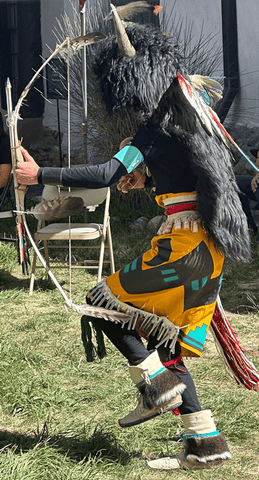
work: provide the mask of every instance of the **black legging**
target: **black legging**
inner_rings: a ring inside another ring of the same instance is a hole
[[[150,351],[154,350],[158,342],[155,337],[151,337],[146,348],[137,332],[134,330],[127,330],[127,324],[122,329],[120,324],[116,324],[112,322],[97,318],[92,319],[102,330],[109,339],[129,362],[130,365],[137,365],[141,363],[150,355]],[[189,372],[182,362],[175,365],[170,365],[168,368],[173,371],[176,375],[187,387],[182,394],[183,403],[179,408],[180,413],[183,414],[193,413],[201,410],[201,408],[197,395],[193,380]],[[158,349],[159,356],[162,363],[163,363],[178,357],[181,349],[179,344],[177,341],[176,346],[175,354],[172,355],[168,347],[160,346]]]

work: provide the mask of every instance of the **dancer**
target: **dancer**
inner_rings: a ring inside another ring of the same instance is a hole
[[[18,164],[16,172],[18,182],[26,185],[35,183],[94,188],[109,186],[119,181],[118,188],[124,191],[144,186],[147,174],[139,173],[138,166],[144,164],[155,185],[157,203],[165,209],[167,219],[153,239],[151,249],[99,284],[87,294],[87,302],[111,309],[118,309],[130,315],[131,320],[126,327],[101,319],[93,319],[129,362],[129,373],[139,393],[139,402],[135,410],[119,420],[120,426],[126,428],[149,420],[172,409],[178,408],[184,424],[184,453],[174,458],[159,459],[147,463],[153,469],[198,468],[217,464],[231,457],[225,437],[217,429],[210,410],[202,410],[193,381],[181,358],[201,355],[213,313],[222,278],[222,270],[225,257],[241,261],[249,261],[250,245],[247,223],[238,196],[238,190],[232,168],[231,144],[211,108],[214,101],[220,98],[220,86],[212,79],[188,76],[179,52],[171,40],[154,27],[130,24],[126,32],[115,11],[116,31],[123,34],[118,38],[112,37],[103,45],[97,58],[95,71],[100,82],[104,101],[109,112],[128,110],[139,119],[139,128],[132,140],[107,163],[70,169],[66,168],[39,168],[30,155],[22,148],[26,162]],[[146,348],[141,337],[148,339]]]

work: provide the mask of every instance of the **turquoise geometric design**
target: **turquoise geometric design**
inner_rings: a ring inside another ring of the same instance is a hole
[[[199,351],[202,352],[204,344],[206,339],[207,333],[207,325],[203,323],[202,327],[196,326],[195,330],[191,330],[188,335],[187,335],[182,332],[180,332],[179,337],[182,342],[188,346],[192,346],[193,347]]]
[[[123,270],[125,272],[123,273],[128,273],[130,271],[134,271],[137,267],[138,258],[137,258],[130,263],[125,266]]]
[[[174,276],[168,276],[164,278],[163,277],[164,282],[174,281],[179,279],[178,275],[172,275]],[[176,272],[176,270],[174,269],[168,269],[166,270],[161,270],[161,274],[164,276],[166,275],[170,275],[174,273],[175,274]]]
[[[188,335],[188,337],[192,339],[195,343],[195,341],[204,344],[205,342],[206,337],[207,333],[207,325],[203,323],[202,327],[197,326],[195,330],[193,331],[191,330]]]
[[[195,280],[191,282],[191,286],[192,290],[197,291],[200,289],[200,282],[197,278],[197,280]],[[203,288],[206,284],[208,280],[208,277],[206,276],[201,279],[201,288]]]
[[[124,148],[114,155],[114,159],[115,158],[121,162],[125,167],[126,168],[128,173],[135,169],[138,165],[144,161],[144,158],[141,152],[134,146],[129,145],[124,147]]]

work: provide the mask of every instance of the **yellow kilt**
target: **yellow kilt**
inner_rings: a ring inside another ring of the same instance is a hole
[[[215,308],[216,299],[222,279],[222,272],[224,256],[216,250],[214,245],[202,227],[200,223],[196,224],[196,231],[191,231],[190,224],[187,230],[186,221],[184,226],[179,227],[173,226],[171,233],[155,236],[152,240],[150,249],[119,271],[107,278],[106,283],[113,295],[119,299],[121,309],[121,302],[126,303],[124,311],[128,305],[133,306],[161,317],[166,317],[179,329],[178,340],[181,346],[181,356],[201,356],[206,337]],[[141,327],[137,330],[144,337],[148,338],[151,329],[150,324],[147,329]],[[161,196],[156,199],[161,205]],[[172,194],[165,197],[173,197]]]

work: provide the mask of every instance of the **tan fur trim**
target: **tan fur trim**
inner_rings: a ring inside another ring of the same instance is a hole
[[[212,462],[218,460],[227,460],[231,458],[231,456],[230,452],[223,452],[225,453],[212,455],[205,457],[201,457],[203,458],[193,455],[187,455],[186,460],[192,462],[196,462],[205,463]]]

